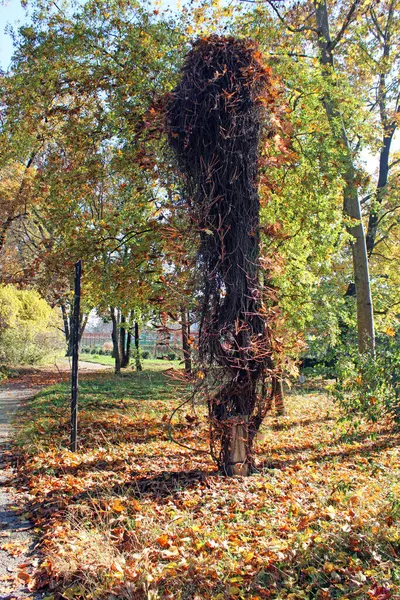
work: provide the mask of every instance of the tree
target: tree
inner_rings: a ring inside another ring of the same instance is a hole
[[[37,202],[21,226],[13,230],[13,239],[22,250],[18,272],[10,276],[22,284],[30,283],[48,291],[51,301],[60,305],[64,319],[64,330],[68,344],[70,330],[69,317],[73,264],[82,257],[85,264],[83,304],[90,310],[96,301],[102,306],[105,294],[110,293],[108,307],[117,298],[125,320],[133,307],[144,303],[146,283],[140,281],[140,273],[151,281],[157,238],[140,244],[148,232],[157,237],[157,229],[147,223],[155,211],[157,173],[154,168],[159,147],[159,135],[151,126],[154,98],[171,85],[171,73],[174,69],[174,54],[180,34],[173,24],[150,14],[138,4],[97,0],[87,3],[73,14],[40,4],[31,25],[21,28],[11,69],[4,79],[3,92],[4,114],[1,128],[7,143],[3,148],[5,155],[23,157],[34,153],[32,192]],[[135,283],[135,288],[121,286],[122,272],[130,274],[124,280]],[[121,342],[124,329],[118,326],[118,337]],[[99,275],[99,265],[104,267],[106,273]],[[98,281],[104,282],[104,290],[99,290]],[[142,255],[138,256],[131,250],[135,247]],[[147,260],[148,270],[141,267]]]
[[[248,41],[213,36],[196,41],[186,60],[181,81],[170,96],[166,116],[170,143],[175,151],[180,169],[184,173],[190,196],[191,215],[200,233],[199,257],[203,290],[199,339],[199,353],[203,368],[200,373],[211,390],[208,395],[209,413],[212,431],[211,447],[214,455],[225,474],[250,474],[253,465],[252,442],[265,414],[265,400],[258,393],[258,386],[265,378],[271,354],[265,307],[262,301],[259,276],[260,266],[259,198],[257,188],[257,168],[262,123],[267,115],[271,119],[277,94],[269,69],[262,64],[256,45]]]

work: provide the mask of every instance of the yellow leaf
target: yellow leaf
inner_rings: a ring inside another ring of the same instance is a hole
[[[240,589],[234,586],[230,586],[228,590],[228,593],[232,595],[239,595],[240,593]]]
[[[137,500],[133,499],[132,502],[132,506],[135,511],[140,512],[142,510],[142,506],[141,505]]]
[[[116,499],[112,502],[111,506],[112,510],[113,510],[116,512],[120,512],[122,513],[125,509],[126,508],[119,499]]]

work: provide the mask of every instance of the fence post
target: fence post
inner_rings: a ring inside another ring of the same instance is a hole
[[[80,259],[75,265],[74,299],[72,335],[72,363],[71,386],[71,440],[70,449],[72,452],[76,452],[78,448],[77,434],[78,426],[78,370],[79,348],[79,329],[80,307],[81,284],[82,264]]]

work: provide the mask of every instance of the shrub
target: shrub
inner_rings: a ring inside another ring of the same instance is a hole
[[[169,354],[168,352],[167,358],[168,356],[168,360],[172,361],[176,359],[176,354],[172,352],[170,352]]]
[[[102,348],[104,352],[106,352],[111,353],[113,349],[113,344],[110,340],[109,342],[104,342]]]
[[[346,415],[351,417],[360,416],[372,421],[377,422],[385,416],[390,416],[399,424],[400,420],[400,335],[396,336],[386,336],[378,340],[375,358],[368,353],[361,355],[348,353],[339,358],[337,366],[338,381],[332,388],[333,396],[337,400],[344,410]]]
[[[96,347],[92,347],[94,348],[91,348],[90,353],[93,355],[98,354],[98,349]]]
[[[39,363],[47,356],[63,348],[63,339],[57,328],[60,320],[59,314],[34,290],[20,290],[11,285],[0,285],[0,361],[10,365],[26,364],[31,365]]]
[[[148,359],[150,356],[150,352],[146,350],[147,351],[143,351],[142,354],[142,358],[144,359]]]

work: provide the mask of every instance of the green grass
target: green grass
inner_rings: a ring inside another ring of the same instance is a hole
[[[170,360],[146,359],[142,359],[142,365],[144,370],[161,371],[173,368],[175,369],[182,368],[182,362],[178,360],[168,361]],[[113,357],[106,355],[90,354],[82,353],[80,356],[80,360],[114,367],[115,361]],[[132,359],[128,370],[135,370],[135,361]]]

